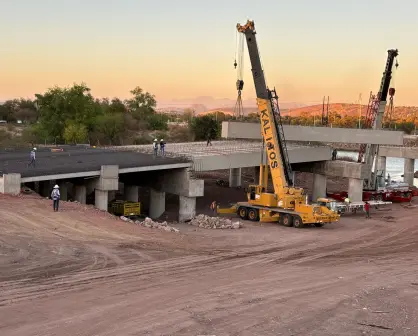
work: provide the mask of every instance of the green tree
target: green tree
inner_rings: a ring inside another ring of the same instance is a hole
[[[87,140],[88,134],[88,132],[86,126],[82,124],[78,124],[72,121],[68,122],[64,130],[64,139],[66,143],[74,144],[81,143],[82,143]]]
[[[96,120],[96,126],[97,130],[105,136],[110,145],[114,144],[124,130],[124,117],[122,113],[109,113],[99,116]]]
[[[15,122],[16,120],[16,116],[15,116],[17,109],[18,111],[19,104],[19,100],[15,99],[13,100],[9,100],[0,105],[0,120],[5,120],[8,122]]]
[[[162,114],[153,114],[153,115],[147,117],[148,126],[147,128],[151,130],[168,130],[168,117]]]
[[[135,114],[137,118],[146,117],[155,113],[156,104],[156,100],[154,95],[153,95],[148,92],[144,92],[143,89],[138,86],[130,91],[132,98],[125,101],[126,106],[131,113]]]
[[[43,94],[36,94],[36,101],[39,111],[39,120],[47,131],[49,136],[58,140],[64,140],[64,131],[68,122],[71,121],[78,125],[84,125],[89,133],[94,127],[95,117],[101,110],[90,93],[90,89],[83,83],[81,84],[75,84],[69,88],[62,88],[56,87],[49,89]]]
[[[210,115],[203,116],[197,117],[192,120],[191,129],[195,136],[195,140],[205,140],[210,133],[211,139],[215,139],[220,137],[221,129],[220,123],[214,117]]]

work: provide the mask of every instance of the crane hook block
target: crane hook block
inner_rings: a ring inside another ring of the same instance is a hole
[[[395,92],[395,88],[390,88],[389,90],[389,94],[392,98],[394,96]]]
[[[244,90],[243,89],[244,82],[243,80],[239,80],[239,78],[236,83],[236,87],[238,91]]]

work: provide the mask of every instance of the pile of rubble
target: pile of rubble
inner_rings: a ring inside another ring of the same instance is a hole
[[[124,221],[137,224],[148,228],[154,228],[163,230],[168,232],[172,232],[179,233],[179,229],[169,226],[166,221],[159,223],[161,222],[156,222],[151,219],[152,218],[146,217],[143,222],[138,220],[134,221],[124,216],[119,217]]]
[[[212,229],[238,229],[244,227],[241,225],[243,224],[238,221],[234,221],[234,222],[229,219],[216,217],[211,217],[206,215],[200,214],[191,220],[189,223],[191,225],[197,226],[201,228]]]

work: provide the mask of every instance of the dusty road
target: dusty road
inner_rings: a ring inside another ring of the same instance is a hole
[[[390,210],[371,213],[373,218],[367,221],[360,217],[344,218],[340,223],[322,228],[293,229],[267,224],[261,226],[248,223],[242,230],[205,230],[178,224],[182,234],[168,233],[140,227],[117,220],[111,216],[81,205],[65,203],[61,213],[52,213],[48,201],[28,196],[20,197],[0,196],[0,335],[14,336],[51,335],[103,336],[128,335],[316,335],[418,335],[418,317],[418,209],[402,209],[396,204]],[[400,213],[403,217],[393,221]]]

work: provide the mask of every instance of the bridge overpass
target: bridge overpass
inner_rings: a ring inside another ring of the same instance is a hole
[[[151,217],[158,218],[165,210],[165,192],[179,195],[179,221],[190,219],[195,216],[196,197],[203,196],[204,181],[191,179],[190,171],[193,163],[183,158],[155,158],[151,155],[134,152],[122,152],[103,149],[85,148],[63,146],[61,152],[52,152],[50,148],[40,148],[37,154],[36,167],[27,167],[28,159],[28,151],[0,152],[0,193],[16,194],[20,193],[21,185],[25,184],[38,191],[41,195],[46,197],[50,195],[53,183],[59,184],[62,200],[66,200],[68,192],[73,195],[73,199],[81,203],[86,203],[87,194],[94,193],[95,206],[103,211],[108,209],[109,194],[119,190],[121,181],[124,185],[125,200],[137,202],[139,195],[139,186],[150,188],[150,207],[149,212]]]

